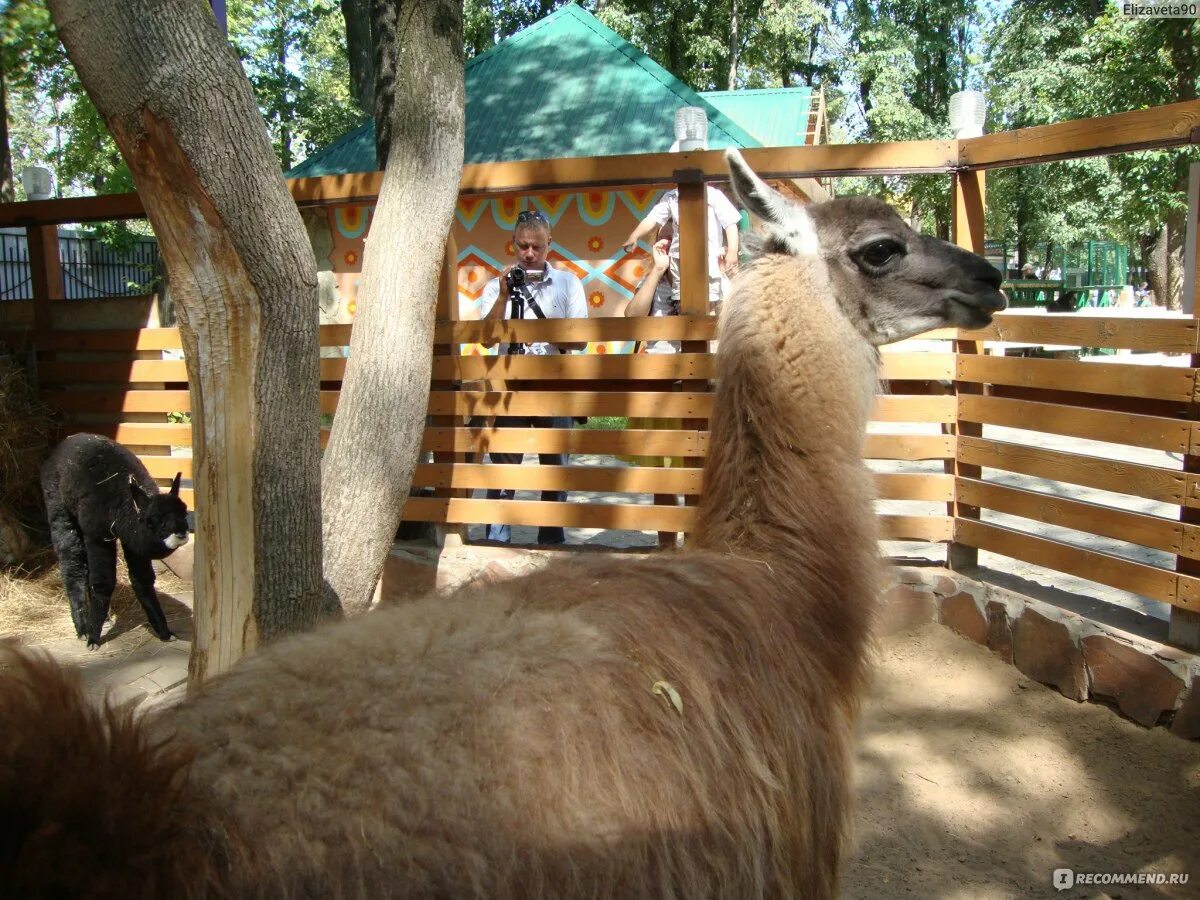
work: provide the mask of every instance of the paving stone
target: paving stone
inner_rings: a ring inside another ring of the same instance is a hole
[[[972,594],[960,591],[949,596],[944,596],[939,603],[939,621],[957,633],[979,644],[986,645],[988,641],[989,625]]]
[[[932,592],[914,585],[898,584],[885,591],[881,598],[881,608],[879,628],[881,634],[890,634],[906,630],[936,621],[936,601]]]
[[[996,601],[988,601],[985,608],[987,628],[985,644],[1005,662],[1012,664],[1013,660],[1013,645],[1011,627],[1006,605]]]
[[[1065,696],[1078,701],[1087,700],[1088,692],[1087,675],[1081,651],[1072,638],[1069,630],[1063,622],[1052,620],[1027,608],[1011,625],[1014,663],[1019,670],[1034,680],[1054,686]]]
[[[1171,728],[1171,733],[1189,740],[1200,740],[1200,674],[1192,678],[1190,691],[1179,708],[1176,712]]]
[[[1184,686],[1184,682],[1148,651],[1144,652],[1106,635],[1089,635],[1081,640],[1081,650],[1090,676],[1091,694],[1112,700],[1125,715],[1144,726],[1151,727],[1157,723],[1163,713],[1174,709]]]

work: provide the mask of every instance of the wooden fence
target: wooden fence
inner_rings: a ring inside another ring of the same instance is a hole
[[[912,514],[889,512],[881,517],[887,539],[948,544],[950,565],[967,564],[982,549],[1169,603],[1174,641],[1200,645],[1200,473],[1200,332],[1193,318],[1005,314],[983,332],[944,331],[927,335],[934,347],[885,353],[883,371],[892,392],[878,397],[865,455],[897,467],[922,462],[921,471],[891,471],[875,476],[880,498],[916,506]],[[424,446],[433,460],[419,465],[413,487],[433,489],[408,501],[404,518],[453,525],[483,522],[686,533],[692,523],[708,444],[714,321],[706,315],[703,183],[724,176],[719,153],[694,153],[471,166],[464,169],[463,194],[525,194],[583,186],[681,186],[682,315],[678,318],[562,320],[493,323],[455,321],[450,288],[441,297]],[[97,430],[135,448],[157,479],[191,475],[190,427],[167,419],[190,408],[185,363],[163,355],[182,346],[176,329],[85,331],[54,327],[53,303],[62,296],[53,261],[54,223],[141,215],[137,195],[0,205],[0,225],[27,225],[36,298],[32,329],[0,334],[10,344],[32,343],[38,382],[45,399],[64,414],[64,431]],[[921,172],[947,173],[954,200],[954,241],[982,253],[985,169],[1133,149],[1200,143],[1200,101],[1082,122],[1073,122],[968,140],[753,150],[745,154],[752,167],[772,177]],[[671,355],[462,356],[461,345],[495,341],[682,341],[682,352]],[[1185,354],[1188,365],[1097,364],[1071,359],[1013,358],[985,353],[985,340]],[[1181,462],[1132,463],[1124,453],[1066,452],[998,439],[986,426],[1001,426],[1175,454]],[[481,462],[488,451],[673,457],[673,466],[504,466]],[[379,174],[293,181],[293,194],[303,206],[371,199],[380,185]],[[624,431],[491,427],[486,418],[498,415],[627,416],[635,421]],[[469,494],[488,487],[621,494],[623,502],[488,501]],[[335,413],[345,359],[321,359],[322,412]],[[1157,504],[1150,512],[1071,498],[1079,485]],[[1090,547],[1088,535],[1165,553],[1161,566]],[[1070,529],[1080,540],[1047,539],[994,514]],[[325,326],[322,346],[348,346],[350,326]],[[1030,479],[1022,488],[998,482],[994,473],[1017,473]],[[640,418],[672,421],[672,427],[637,427]]]

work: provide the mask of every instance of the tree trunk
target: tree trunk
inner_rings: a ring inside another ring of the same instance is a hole
[[[1164,300],[1166,307],[1174,312],[1182,310],[1187,222],[1187,208],[1174,209],[1168,214],[1165,226],[1166,238],[1166,293]],[[1183,194],[1186,198],[1186,184]]]
[[[192,684],[227,669],[260,641],[306,628],[330,610],[321,585],[319,391],[315,263],[296,207],[287,190],[248,82],[207,5],[188,0],[49,0],[57,31],[90,97],[104,117],[131,170],[169,270],[186,358],[192,403],[197,537]]]
[[[727,90],[735,90],[737,86],[737,72],[739,61],[738,7],[737,0],[731,0],[730,34],[729,41],[729,67],[727,83]]]
[[[1142,237],[1142,252],[1147,274],[1146,279],[1154,295],[1156,305],[1166,307],[1169,300],[1168,250],[1167,229],[1165,225],[1151,234]]]
[[[340,0],[345,23],[352,94],[363,113],[372,116],[375,110],[375,85],[374,52],[372,38],[370,0]]]
[[[15,195],[10,143],[7,126],[7,91],[3,68],[3,63],[0,59],[0,202],[8,203],[14,201]]]
[[[408,494],[424,428],[429,390],[435,305],[445,246],[458,193],[464,153],[464,84],[461,0],[398,0],[392,12],[396,51],[386,66],[376,65],[377,79],[394,74],[394,83],[404,87],[404,96],[390,110],[391,141],[382,186],[364,252],[363,273],[346,372],[324,463],[323,529],[325,545],[325,579],[346,612],[361,612],[369,605]],[[387,93],[377,84],[377,105]]]

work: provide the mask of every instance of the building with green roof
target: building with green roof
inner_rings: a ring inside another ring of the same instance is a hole
[[[665,152],[672,142],[675,110],[684,106],[700,107],[707,113],[709,148],[783,146],[819,142],[823,108],[819,93],[808,87],[697,93],[582,8],[569,4],[466,63],[465,163],[474,163]],[[287,171],[287,178],[297,178],[376,170],[374,121],[370,120]]]
[[[666,152],[674,140],[674,113],[681,107],[699,107],[707,113],[709,149],[794,145],[819,142],[823,125],[821,95],[807,88],[697,93],[580,7],[570,4],[467,62],[465,162],[476,163]],[[646,269],[648,245],[626,255],[621,243],[663,193],[657,189],[596,190],[572,192],[459,198],[452,235],[456,252],[461,318],[477,318],[483,286],[512,260],[511,233],[521,209],[539,209],[552,228],[551,262],[576,274],[583,282],[591,316],[620,316]],[[355,311],[362,254],[373,206],[347,205],[304,211],[323,278],[323,322],[351,321]],[[293,178],[376,171],[374,124],[370,120],[285,173]],[[614,344],[590,348],[595,352],[629,352],[630,346]]]

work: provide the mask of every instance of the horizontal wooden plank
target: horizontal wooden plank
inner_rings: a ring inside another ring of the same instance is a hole
[[[1054,481],[1059,481],[1152,499],[1168,503],[1183,504],[1186,494],[1186,479],[1182,472],[1121,461],[1068,453],[995,440],[959,435],[957,457],[961,463],[999,469]]]
[[[961,140],[958,146],[960,164],[967,168],[991,168],[1003,166],[1022,165],[1141,149],[1182,146],[1191,143],[1194,130],[1200,127],[1200,101],[1188,101],[1107,116],[1049,124]]]
[[[931,459],[953,459],[955,454],[956,438],[950,435],[911,435],[867,434],[864,444],[864,457],[870,459],[888,459],[912,461]]]
[[[1200,526],[1185,525],[1178,521],[974,479],[958,478],[957,485],[959,503],[991,510],[1173,553],[1181,553],[1185,545],[1185,532],[1193,532],[1192,539],[1200,534]]]
[[[874,473],[875,493],[880,499],[922,501],[941,501],[948,502],[953,499],[954,476],[948,474],[926,473]]]
[[[443,356],[433,358],[432,378],[436,380],[469,380],[492,379],[513,380],[578,379],[692,380],[712,378],[713,358],[710,354],[692,353],[627,355],[571,354],[540,356],[531,355],[467,356]]]
[[[991,325],[970,333],[972,340],[1003,341],[1116,349],[1128,349],[1152,352],[1196,352],[1200,324],[1193,317],[1165,318],[1160,316],[1072,315],[1057,315],[1007,311],[995,316]]]
[[[1187,451],[1193,426],[1188,422],[1174,419],[986,396],[961,394],[958,399],[961,418],[966,421],[1017,428],[1182,453]]]
[[[874,409],[871,414],[871,420],[879,422],[906,422],[947,423],[954,422],[957,406],[955,397],[947,395],[885,395],[876,396]]]
[[[473,489],[506,488],[517,490],[553,490],[655,494],[699,494],[702,486],[702,469],[627,466],[537,466],[453,463],[418,464],[413,481],[413,485],[453,489]]]
[[[1000,384],[1100,394],[1187,401],[1193,396],[1196,369],[1125,364],[1100,364],[1069,360],[1052,360],[963,354],[957,358],[957,381]]]
[[[38,362],[39,383],[49,385],[96,383],[119,384],[157,382],[188,382],[186,363],[182,360],[152,360],[130,359],[117,362],[96,361],[92,360]]]
[[[188,390],[148,390],[132,389],[117,391],[107,390],[43,391],[40,396],[51,407],[66,412],[122,413],[190,412],[190,396]]]
[[[709,437],[707,432],[633,429],[621,431],[606,431],[583,429],[515,428],[462,428],[430,427],[424,431],[422,450],[455,452],[552,453],[615,455],[653,455],[695,457],[706,455]]]
[[[715,338],[717,320],[711,316],[668,316],[664,317],[610,317],[582,319],[565,319],[439,322],[435,327],[434,344],[534,342],[598,342],[644,340],[673,340],[706,341]]]
[[[996,525],[971,519],[959,518],[955,526],[955,541],[983,550],[995,553],[1171,604],[1178,602],[1176,573]]]
[[[656,531],[687,531],[695,520],[695,508],[630,504],[588,503],[560,503],[539,501],[474,499],[470,498],[412,498],[407,499],[402,516],[403,520],[469,524],[500,524],[538,526],[542,525],[583,528]]]
[[[941,542],[953,541],[953,518],[949,516],[908,516],[889,514],[878,515],[880,538],[884,540],[899,540]]]
[[[565,415],[580,416],[626,416],[656,418],[709,418],[712,407],[712,395],[705,393],[661,391],[612,392],[605,391],[432,391],[428,411],[430,415],[486,416],[502,415],[523,416]]]
[[[193,462],[191,456],[159,456],[139,454],[139,458],[153,477],[157,479],[172,479],[176,473],[181,473],[183,480],[190,480],[193,476]]]
[[[60,437],[79,431],[87,431],[109,437],[123,444],[134,446],[191,446],[191,426],[187,424],[119,423],[89,423],[85,425],[71,425],[61,430]]]
[[[172,327],[92,331],[53,331],[38,337],[38,349],[53,351],[93,351],[126,352],[157,350],[182,350],[182,344],[178,328]]]
[[[881,355],[881,377],[890,380],[953,380],[955,376],[955,354],[948,352],[886,352]]]

